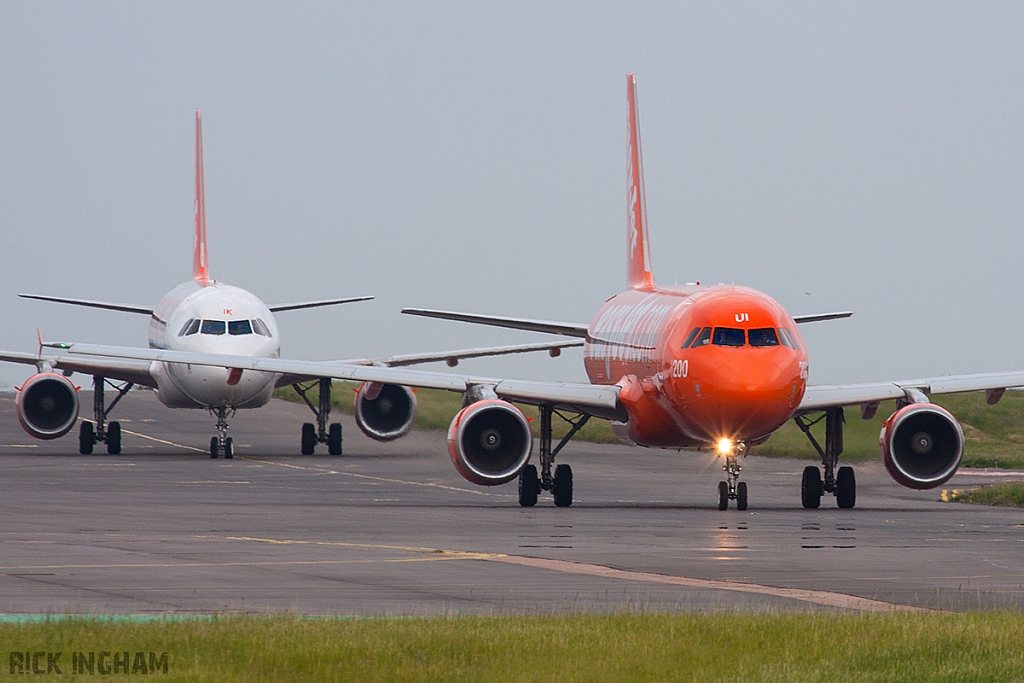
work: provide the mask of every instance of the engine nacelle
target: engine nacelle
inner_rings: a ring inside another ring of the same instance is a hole
[[[377,441],[389,441],[402,437],[411,430],[416,413],[417,405],[415,394],[407,387],[401,385],[364,383],[357,392],[354,409],[356,423],[364,434]]]
[[[485,399],[467,406],[455,417],[450,426],[447,438],[449,454],[458,472],[466,479],[475,484],[487,486],[504,484],[517,477],[528,461],[532,452],[533,436],[529,423],[521,411],[513,405],[500,399]]]
[[[894,480],[906,487],[917,489],[928,489],[937,487],[949,480],[957,471],[963,455],[964,437],[960,425],[948,411],[936,405],[928,403],[914,403],[897,410],[882,427],[879,444],[884,464]]]
[[[73,427],[77,419],[79,410],[78,389],[70,380],[60,374],[49,372],[44,372],[35,375],[27,380],[18,391],[16,402],[16,410],[19,421],[26,432],[36,438],[47,440],[61,437]]]

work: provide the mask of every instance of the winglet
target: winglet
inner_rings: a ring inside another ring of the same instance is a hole
[[[635,74],[631,73],[627,75],[627,95],[629,111],[628,122],[629,131],[628,154],[628,219],[627,242],[627,287],[634,289],[653,289],[654,283],[651,268],[650,248],[648,238],[647,216],[638,115]]]
[[[193,269],[193,279],[204,286],[209,284],[207,253],[207,231],[206,226],[204,176],[201,111],[196,110],[196,135],[195,139],[196,153],[196,191],[195,208],[196,212]]]

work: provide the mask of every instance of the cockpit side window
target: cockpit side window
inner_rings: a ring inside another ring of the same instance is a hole
[[[745,345],[745,333],[743,329],[716,327],[713,335],[712,344],[722,346],[737,347],[741,347]]]
[[[249,320],[233,320],[228,322],[228,331],[230,335],[248,335],[253,333],[252,327]]]
[[[701,328],[699,326],[692,329],[687,336],[680,347],[683,349],[689,348],[691,344],[699,332]]]
[[[698,348],[708,344],[710,342],[712,330],[710,327],[705,327],[699,331],[701,332],[690,346],[690,348]]]
[[[268,327],[265,322],[257,318],[252,321],[256,333],[268,337],[273,337]]]
[[[189,328],[195,323],[197,323],[196,319],[190,319],[185,322],[177,336],[180,337],[185,336],[188,332]]]
[[[779,345],[779,340],[774,328],[758,328],[756,329],[749,329],[748,334],[749,344],[754,347],[767,347]]]
[[[800,346],[796,341],[795,337],[792,332],[785,328],[780,328],[780,333],[783,340],[783,344],[792,348],[796,350],[800,350]],[[787,344],[786,342],[790,342]]]
[[[200,333],[208,335],[224,335],[226,330],[226,323],[222,320],[203,320],[201,326]]]
[[[198,333],[200,328],[201,320],[199,319],[193,319],[188,329],[185,334],[186,336],[190,336]]]

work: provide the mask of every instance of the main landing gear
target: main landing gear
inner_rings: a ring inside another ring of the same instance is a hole
[[[838,407],[826,410],[824,415],[812,420],[802,415],[795,417],[794,421],[805,434],[821,457],[824,477],[817,466],[808,466],[804,468],[801,485],[801,500],[804,508],[815,509],[820,506],[821,498],[824,493],[835,493],[838,508],[852,509],[856,502],[856,483],[854,470],[847,466],[836,468],[839,457],[843,450],[843,425],[845,421],[843,407]],[[812,434],[810,428],[825,418],[825,448],[821,447]]]
[[[746,510],[748,505],[747,498],[747,483],[739,481],[739,475],[742,470],[738,463],[738,456],[746,456],[747,446],[745,442],[741,441],[730,445],[730,450],[724,454],[726,461],[721,470],[726,471],[727,481],[719,481],[718,490],[718,510],[727,510],[729,500],[735,500],[737,510],[742,511]]]
[[[118,402],[134,385],[130,382],[116,384],[101,376],[93,376],[94,400],[94,422],[82,421],[79,433],[79,449],[81,454],[92,454],[96,443],[106,443],[108,453],[114,455],[121,453],[121,428],[119,422],[115,421],[107,423],[106,419],[110,412]],[[119,393],[109,405],[105,406],[104,388],[108,385]]]
[[[561,464],[556,467],[552,476],[552,465],[557,454],[586,423],[590,416],[585,414],[572,418],[550,406],[543,405],[539,407],[540,417],[540,449],[539,456],[541,471],[539,477],[536,465],[527,464],[520,473],[519,482],[519,504],[524,507],[532,507],[537,503],[540,490],[552,491],[556,507],[568,507],[572,505],[573,489],[573,477],[571,467],[567,464]],[[553,413],[557,413],[559,417],[571,425],[569,432],[564,436],[554,449],[552,449],[552,428],[551,419]]]
[[[307,423],[302,424],[301,443],[301,454],[306,455],[313,455],[316,444],[327,443],[329,455],[342,455],[342,424],[336,423],[328,424],[331,408],[331,387],[332,383],[330,378],[323,378],[304,386],[298,383],[293,384],[292,388],[299,394],[316,416],[317,424]],[[319,389],[318,405],[314,406],[311,400],[307,396],[307,392],[317,385]]]
[[[211,413],[217,417],[217,422],[216,427],[218,431],[218,436],[211,437],[210,446],[210,457],[215,459],[222,453],[226,459],[233,459],[233,438],[225,436],[228,429],[227,419],[229,416],[233,417],[236,412],[234,408],[222,407],[209,408]]]

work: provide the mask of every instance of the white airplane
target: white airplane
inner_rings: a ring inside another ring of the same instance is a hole
[[[79,413],[78,387],[67,378],[76,371],[93,376],[94,422],[82,420],[79,433],[80,453],[90,454],[97,443],[105,443],[109,454],[121,452],[121,424],[106,419],[119,400],[135,385],[154,388],[161,403],[171,408],[208,409],[216,418],[217,436],[210,438],[210,457],[233,457],[233,439],[227,436],[228,419],[237,410],[265,406],[276,387],[292,385],[314,412],[317,422],[302,425],[301,453],[311,455],[317,443],[326,443],[331,456],[342,453],[342,424],[329,423],[331,378],[313,373],[244,372],[240,370],[122,358],[59,358],[40,354],[0,352],[0,360],[37,365],[37,372],[18,389],[17,418],[29,434],[40,439],[58,438],[72,429]],[[259,359],[280,357],[280,334],[273,313],[373,299],[367,296],[268,306],[251,292],[212,280],[208,271],[201,112],[196,112],[196,209],[193,278],[169,291],[155,307],[26,294],[25,298],[148,315],[150,319],[148,342],[150,348],[192,353],[215,353]],[[361,430],[372,438],[387,441],[403,436],[411,427],[416,411],[416,397],[406,386],[362,386],[356,401],[355,417]],[[509,346],[331,362],[356,365],[397,366],[439,361],[453,365],[466,358],[545,350],[556,357],[562,348],[583,344],[563,342]],[[316,384],[320,388],[317,406],[305,394]],[[118,392],[108,405],[103,391],[108,385]]]
[[[996,404],[1007,388],[1024,386],[1023,371],[941,376],[911,380],[816,386],[808,383],[808,359],[797,324],[849,316],[848,312],[793,316],[766,294],[735,285],[656,287],[651,268],[634,75],[627,75],[629,137],[627,195],[629,206],[626,239],[627,290],[607,300],[589,324],[414,309],[409,313],[584,338],[584,362],[590,383],[557,383],[426,372],[398,368],[339,365],[275,358],[255,358],[159,349],[135,349],[83,344],[52,343],[69,358],[89,354],[113,358],[188,363],[238,371],[309,374],[388,385],[434,387],[463,393],[463,407],[450,424],[447,449],[458,472],[474,485],[493,486],[519,479],[519,505],[535,506],[540,490],[550,491],[558,508],[572,504],[573,476],[569,464],[554,465],[555,456],[591,417],[610,419],[614,433],[634,445],[675,449],[712,448],[721,456],[727,480],[718,482],[719,509],[726,510],[731,499],[739,509],[747,509],[747,482],[739,482],[739,460],[791,418],[805,432],[822,458],[821,468],[808,464],[801,479],[801,505],[817,509],[824,493],[835,494],[839,508],[853,508],[857,497],[853,468],[838,466],[843,449],[844,408],[858,408],[862,418],[873,419],[882,401],[896,400],[897,408],[880,429],[880,456],[896,483],[915,489],[932,489],[949,480],[960,466],[964,444],[963,431],[951,413],[929,401],[929,395],[984,390],[988,404]],[[539,470],[530,462],[533,446],[531,425],[513,402],[536,405],[540,414]],[[559,443],[552,440],[552,417],[557,415],[571,425]],[[814,422],[825,420],[825,444],[820,445],[809,431]]]

